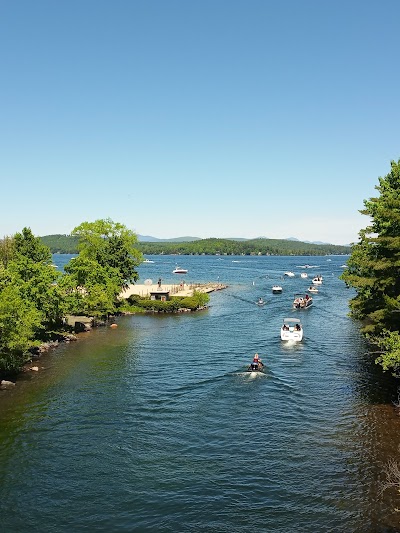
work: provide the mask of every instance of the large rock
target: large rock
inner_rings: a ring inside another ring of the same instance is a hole
[[[9,388],[15,387],[15,383],[11,381],[3,380],[1,380],[0,383],[0,388],[4,389]]]

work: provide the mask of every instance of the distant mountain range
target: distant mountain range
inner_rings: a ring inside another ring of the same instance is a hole
[[[188,236],[173,238],[161,239],[156,237],[150,236],[144,236],[138,234],[137,236],[139,242],[167,242],[171,243],[184,242],[191,242],[204,239],[197,237]],[[330,243],[319,241],[301,241],[298,239],[293,237],[282,239],[284,240],[302,242],[309,244],[314,244],[319,245],[330,244]],[[233,241],[239,241],[256,240],[254,239],[238,238],[230,237],[225,239]],[[270,239],[267,237],[258,237],[255,239]]]
[[[174,238],[164,239],[157,238],[152,236],[145,236],[137,234],[138,240],[140,242],[192,242],[197,240],[201,240],[200,238],[196,237],[190,237],[190,236]]]

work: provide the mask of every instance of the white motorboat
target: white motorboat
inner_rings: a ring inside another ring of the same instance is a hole
[[[290,271],[286,271],[285,273],[284,271],[284,276],[290,277],[294,277],[295,276],[294,272]]]
[[[308,276],[309,275],[305,272],[303,272],[300,274],[301,278],[307,278]]]
[[[152,260],[150,260],[146,258],[147,259],[144,259],[143,263],[149,264],[150,263],[154,263],[154,261]]]
[[[272,292],[275,294],[282,293],[282,289],[283,290],[281,286],[279,285],[275,285],[273,286],[272,287]]]
[[[286,341],[290,341],[299,342],[303,340],[303,328],[299,319],[297,318],[284,318],[280,333],[281,340]]]
[[[261,306],[265,305],[266,302],[263,300],[264,299],[260,297],[257,302],[257,305]]]
[[[299,293],[298,293],[294,295],[293,308],[298,309],[306,309],[313,305],[313,301],[312,297],[307,294]]]
[[[185,274],[189,271],[187,269],[179,268],[181,267],[176,267],[173,271],[172,273],[177,274]]]
[[[308,292],[314,293],[318,293],[318,288],[314,286],[311,286],[308,288]]]
[[[321,275],[317,275],[319,276],[316,276],[312,279],[312,283],[316,285],[321,285],[323,281],[323,277]]]

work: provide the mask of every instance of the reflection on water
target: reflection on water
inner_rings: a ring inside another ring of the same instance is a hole
[[[118,329],[102,328],[80,336],[79,342],[61,347],[39,360],[40,373],[24,376],[15,389],[0,393],[0,510],[4,531],[216,531],[245,532],[332,531],[336,532],[397,531],[399,498],[395,491],[379,492],[386,460],[397,456],[400,442],[399,419],[391,401],[397,398],[395,383],[368,359],[366,347],[356,325],[347,317],[349,293],[338,278],[344,257],[318,258],[318,270],[325,278],[310,310],[292,310],[293,294],[305,286],[296,265],[317,263],[316,258],[236,258],[192,257],[180,261],[196,282],[220,279],[230,287],[211,296],[211,306],[206,312],[170,316],[129,316],[118,319]],[[291,346],[279,339],[282,317],[301,316],[305,334],[304,341]],[[149,268],[167,282],[176,258],[156,256],[153,264],[140,267],[143,279],[149,277]],[[257,351],[265,364],[265,373],[253,376],[245,370]],[[284,292],[274,296],[270,288],[278,279]],[[298,274],[292,280],[279,278],[288,269]],[[253,304],[261,295],[267,304],[261,308]]]

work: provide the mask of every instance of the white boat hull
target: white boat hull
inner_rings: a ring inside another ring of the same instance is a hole
[[[272,292],[275,294],[282,293],[282,287],[278,286],[273,286],[272,288]]]
[[[281,340],[286,341],[300,342],[303,338],[303,330],[297,331],[293,329],[293,331],[281,330]]]
[[[303,328],[300,322],[297,318],[285,318],[281,327],[280,336],[282,341],[286,341],[299,342],[303,340]]]

